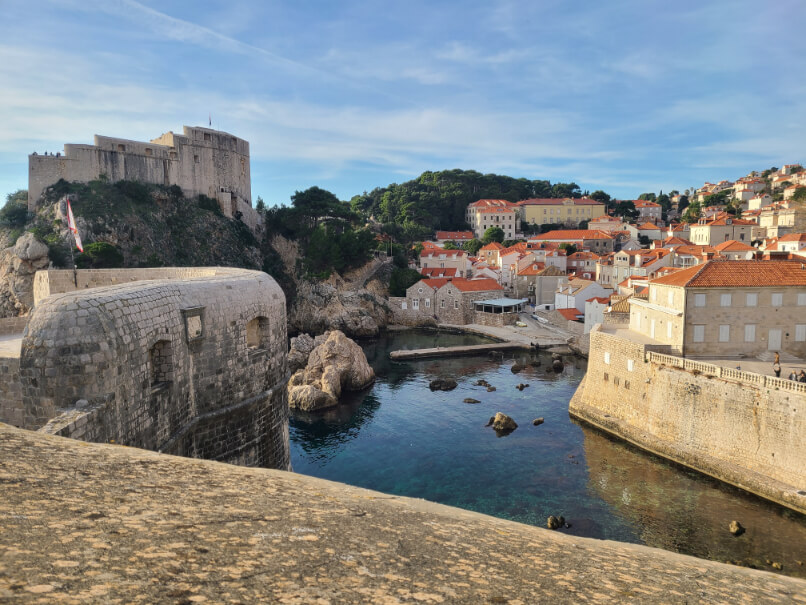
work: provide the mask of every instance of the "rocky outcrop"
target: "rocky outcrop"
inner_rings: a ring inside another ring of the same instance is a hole
[[[297,284],[296,297],[288,312],[289,329],[293,331],[312,333],[321,333],[333,330],[338,330],[354,338],[364,338],[377,336],[380,330],[388,324],[391,310],[385,298],[377,293],[383,286],[372,282],[366,287],[355,287],[340,280],[333,280],[339,283],[324,282],[318,283],[302,281]]]
[[[456,388],[458,384],[455,379],[449,378],[438,378],[433,380],[429,383],[429,387],[431,391],[450,391]]]
[[[374,381],[375,376],[361,347],[338,330],[333,330],[312,340],[308,335],[294,339],[295,355],[295,363],[299,363],[303,356],[303,352],[312,342],[313,346],[307,357],[305,367],[296,371],[288,382],[288,398],[290,407],[308,411],[323,409],[338,405],[341,392],[359,390],[368,386]]]
[[[492,418],[492,422],[491,424],[493,429],[499,432],[510,432],[515,430],[518,426],[512,418],[505,414],[499,412]]]
[[[36,271],[47,268],[49,264],[48,253],[48,246],[36,239],[32,233],[26,233],[17,240],[15,245],[0,252],[0,317],[12,317],[26,315],[33,306],[33,282]]]

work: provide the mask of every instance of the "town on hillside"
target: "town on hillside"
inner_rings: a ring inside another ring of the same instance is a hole
[[[791,370],[806,381],[802,359],[806,357],[806,225],[798,208],[806,198],[806,173],[800,165],[792,164],[739,178],[667,195],[643,194],[639,200],[615,201],[601,196],[520,200],[480,199],[466,206],[466,230],[435,232],[433,238],[414,246],[419,253],[410,266],[421,274],[401,296],[391,298],[395,310],[409,319],[430,318],[445,324],[511,325],[531,318],[556,325],[583,338],[597,325],[625,323],[642,336],[681,355],[786,359],[795,364]],[[777,365],[765,364],[764,373],[780,372]],[[680,294],[666,294],[670,286],[680,289]],[[682,323],[670,318],[686,316]]]

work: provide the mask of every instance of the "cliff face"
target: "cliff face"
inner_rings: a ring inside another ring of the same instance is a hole
[[[11,317],[27,315],[33,306],[33,279],[36,271],[47,268],[49,263],[47,246],[36,239],[32,233],[26,233],[17,240],[16,244],[0,251],[0,317]]]

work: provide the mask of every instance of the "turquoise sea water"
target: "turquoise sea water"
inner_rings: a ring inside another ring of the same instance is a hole
[[[290,428],[293,471],[385,492],[425,499],[543,527],[549,515],[563,515],[571,527],[561,530],[572,535],[641,543],[696,556],[772,569],[767,560],[783,563],[783,573],[806,577],[806,538],[806,518],[649,455],[569,419],[568,403],[585,371],[585,361],[568,356],[563,374],[548,372],[549,354],[511,353],[394,363],[387,358],[390,350],[483,343],[477,336],[402,331],[362,345],[377,374],[377,382],[365,392],[349,394],[337,409],[316,414],[292,413]],[[484,425],[499,410],[511,416],[520,427],[504,437]],[[427,384],[436,377],[453,377],[460,385],[451,392],[431,392]],[[727,532],[727,526],[735,518],[748,529],[738,539]],[[515,374],[509,369],[516,360],[522,363],[539,360],[542,364]],[[473,384],[481,378],[497,388],[492,392]],[[546,419],[539,427],[531,423],[537,416]],[[481,400],[478,404],[462,403],[466,397]],[[530,386],[519,392],[515,387],[521,382]]]

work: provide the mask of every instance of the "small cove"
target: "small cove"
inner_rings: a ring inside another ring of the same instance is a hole
[[[639,543],[720,561],[736,561],[773,571],[767,561],[784,563],[783,573],[806,578],[806,570],[797,561],[806,562],[806,521],[802,516],[645,453],[568,418],[568,402],[585,372],[585,360],[567,357],[563,374],[546,372],[551,359],[547,353],[512,352],[470,357],[391,362],[387,353],[397,349],[489,343],[476,335],[413,331],[388,333],[380,339],[362,344],[378,378],[374,386],[364,392],[348,394],[340,408],[317,414],[291,413],[290,430],[292,463],[294,471],[389,493],[425,499],[543,527],[549,515],[563,515],[572,526],[561,531],[574,535]],[[498,411],[509,414],[520,427],[502,438],[484,424]],[[460,385],[452,392],[431,392],[427,384],[436,377],[453,377]],[[726,530],[732,518],[745,525],[748,531],[737,539]],[[513,375],[510,368],[515,361],[526,362],[539,360],[542,364]],[[473,384],[481,378],[497,388],[493,392]],[[537,416],[546,419],[542,426],[531,425]],[[520,383],[531,385],[521,392],[514,387]],[[468,397],[481,401],[477,404],[462,403]]]

